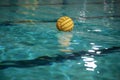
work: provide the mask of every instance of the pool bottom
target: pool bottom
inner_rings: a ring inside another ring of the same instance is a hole
[[[25,60],[13,61],[15,60],[11,61],[13,60],[4,61],[0,62],[0,69],[5,69],[11,67],[21,68],[25,68],[39,66],[51,65],[51,64],[55,62],[59,63],[57,62],[62,62],[66,60],[75,60],[84,56],[100,56],[111,53],[118,52],[120,51],[120,47],[112,47],[112,48],[97,50],[92,50],[95,52],[82,51],[76,52],[69,54],[61,55],[57,55],[54,57],[46,56],[42,56],[32,60]]]

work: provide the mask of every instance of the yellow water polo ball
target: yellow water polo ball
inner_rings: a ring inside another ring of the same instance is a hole
[[[74,22],[73,21],[70,17],[64,16],[62,17],[60,17],[57,21],[56,26],[58,30],[63,31],[67,31],[65,32],[70,31],[72,30],[74,26]]]

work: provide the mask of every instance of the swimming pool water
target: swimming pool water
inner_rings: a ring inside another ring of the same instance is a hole
[[[78,52],[82,50],[88,51],[107,48],[120,46],[120,27],[119,29],[120,21],[120,6],[119,8],[120,0],[92,0],[91,1],[85,0],[60,0],[58,1],[54,0],[48,1],[50,0],[41,1],[43,0],[25,0],[27,1],[19,0],[14,1],[6,0],[1,0],[0,7],[0,18],[1,16],[0,23],[0,62],[8,60],[29,60],[34,59],[41,56],[55,56],[61,54],[70,54],[74,52]],[[10,67],[5,69],[0,69],[0,80],[120,80],[120,70],[119,72],[120,65],[120,51],[115,52],[110,52],[105,55],[97,56],[82,56],[76,60],[66,60],[62,62],[55,62],[50,65],[37,66],[33,67],[25,68]],[[75,25],[73,31],[69,32],[62,32],[57,30],[56,25],[56,20],[60,17],[66,15],[70,17],[74,20]]]

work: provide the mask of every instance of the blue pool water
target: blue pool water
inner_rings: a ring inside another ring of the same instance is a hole
[[[54,57],[58,55],[67,55],[71,54],[75,52],[84,51],[91,52],[97,50],[114,47],[120,47],[120,27],[119,29],[120,21],[120,1],[118,0],[61,0],[32,0],[12,0],[14,1],[8,0],[1,0],[0,3],[0,66],[3,65],[1,62],[6,61],[14,61],[29,60],[33,60],[39,57],[43,56],[47,56]],[[0,80],[120,80],[120,69],[119,71],[120,65],[120,50],[118,51],[110,52],[106,52],[106,54],[97,56],[92,55],[88,56],[85,55],[81,56],[75,60],[70,59],[59,62],[53,62],[49,65],[39,65],[32,67],[21,68],[19,67],[9,67],[4,69],[0,69]],[[56,23],[57,19],[62,16],[68,16],[72,18],[75,24],[74,29],[70,32],[64,32],[58,31],[56,27]]]

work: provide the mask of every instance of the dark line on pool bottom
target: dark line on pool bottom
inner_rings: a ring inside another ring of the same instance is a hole
[[[38,23],[53,23],[57,22],[57,19],[53,19],[51,20],[22,20],[8,21],[0,22],[0,26],[14,26],[15,24],[26,23],[30,24],[31,22],[31,24]],[[116,18],[120,18],[120,15],[111,15],[113,16],[107,15],[109,16],[96,16],[84,17],[80,16],[80,18],[91,19],[96,19],[109,18],[111,17]],[[74,20],[78,20],[78,18],[72,17],[70,17]]]
[[[83,4],[84,3],[79,2],[75,3],[70,3],[67,2],[63,3],[59,3],[51,4],[47,3],[43,4],[37,3],[38,4],[32,3],[34,4],[30,3],[32,4],[28,3],[30,4],[14,4],[16,3],[12,4],[1,4],[0,7],[14,7],[18,6],[16,7],[23,6],[36,6],[34,5],[41,6],[61,6],[62,5],[67,6],[71,6]],[[103,4],[104,2],[88,2],[86,3],[87,5],[92,4]],[[118,1],[114,2],[110,3],[112,2],[106,2],[108,4],[120,4],[120,2]],[[66,3],[66,4],[65,5],[65,3]]]
[[[93,56],[91,55],[95,56],[99,56],[115,52],[120,52],[120,47],[112,47],[112,48],[97,50],[94,51],[96,52],[91,52],[83,51],[75,52],[70,54],[58,55],[54,57],[46,56],[42,56],[32,60],[26,60],[12,61],[14,60],[4,61],[0,62],[0,69],[5,69],[11,67],[21,68],[25,68],[39,66],[43,66],[50,65],[55,62],[57,63],[58,62],[62,62],[66,60],[75,60],[79,59],[83,56]],[[97,54],[97,52],[101,52],[101,54]]]

